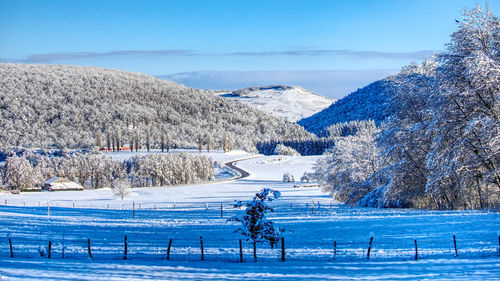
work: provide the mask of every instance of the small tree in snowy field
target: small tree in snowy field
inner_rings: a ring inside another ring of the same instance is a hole
[[[246,206],[245,214],[231,218],[227,221],[233,221],[240,222],[241,225],[235,232],[243,235],[247,241],[251,241],[253,245],[254,257],[255,262],[257,258],[256,251],[256,243],[261,243],[266,241],[270,242],[271,246],[278,242],[285,230],[278,227],[271,221],[267,221],[266,214],[269,212],[274,212],[274,209],[267,204],[269,202],[280,197],[280,191],[274,190],[268,188],[264,188],[254,196],[253,200],[242,204],[241,200],[234,205],[235,208],[241,208],[242,206]]]
[[[125,196],[129,195],[131,192],[130,185],[131,185],[128,181],[124,180],[120,180],[120,181],[115,182],[113,190],[114,194],[119,197],[123,200]]]
[[[287,172],[285,173],[284,173],[282,181],[285,183],[287,183],[294,182],[295,180],[293,175],[288,172]]]

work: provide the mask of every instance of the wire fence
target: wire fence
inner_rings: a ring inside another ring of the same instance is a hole
[[[253,243],[241,239],[233,233],[235,226],[226,222],[228,218],[243,212],[227,202],[177,202],[157,201],[153,202],[75,201],[68,200],[31,202],[27,204],[22,201],[11,201],[1,208],[10,212],[30,215],[5,217],[0,225],[0,256],[19,258],[118,260],[126,259],[141,260],[210,261],[245,262],[254,260]],[[498,227],[496,214],[492,216],[485,213],[432,213],[397,210],[377,210],[341,208],[329,201],[289,202],[283,200],[270,203],[276,209],[271,218],[286,226],[288,221],[293,225],[296,221],[309,220],[302,228],[290,230],[284,233],[284,240],[274,245],[263,243],[256,243],[257,261],[307,261],[412,260],[457,257],[483,257],[500,256],[500,237],[491,232]],[[412,232],[399,230],[404,226],[394,224],[409,224],[416,229]],[[461,231],[463,223],[470,223],[466,232]],[[368,230],[378,233],[366,235],[360,232]],[[366,223],[363,227],[353,228],[357,223]],[[431,232],[436,226],[440,226],[439,230]],[[89,220],[77,221],[87,216]],[[176,221],[169,226],[167,222]],[[327,225],[330,229],[321,229]],[[486,231],[477,231],[484,227]]]
[[[0,256],[16,258],[80,259],[107,260],[131,259],[138,260],[157,260],[198,261],[202,260],[236,262],[247,261],[253,261],[253,243],[236,239],[206,238],[202,236],[193,239],[175,238],[129,233],[121,237],[116,236],[98,239],[78,237],[80,233],[62,233],[42,239],[35,234],[32,238],[28,235],[3,236],[0,242]],[[256,249],[257,261],[291,261],[327,261],[382,260],[403,260],[401,261],[454,257],[481,257],[500,256],[500,236],[498,241],[477,241],[457,238],[448,240],[424,239],[416,240],[407,238],[404,242],[399,239],[384,239],[379,241],[375,237],[362,241],[340,241],[332,240],[300,241],[285,239],[272,246],[268,243],[256,243]]]

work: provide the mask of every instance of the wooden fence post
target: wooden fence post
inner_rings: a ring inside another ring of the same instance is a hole
[[[170,253],[172,241],[172,240],[171,238],[168,245],[167,254],[167,260],[170,260]]]
[[[334,241],[334,260],[336,260],[337,252],[337,243],[338,242]]]
[[[127,260],[128,245],[127,240],[127,235],[125,235],[124,238],[124,254],[123,259],[126,260]]]
[[[87,242],[88,246],[88,254],[90,259],[93,259],[91,251],[91,247],[90,240],[89,238]]]
[[[281,244],[282,248],[281,259],[282,262],[285,262],[285,246],[284,237],[281,237]]]
[[[207,212],[208,210],[208,203],[205,204],[206,210]]]
[[[51,257],[51,251],[52,243],[49,239],[48,246],[48,259],[52,258]]]
[[[72,207],[75,208],[75,203],[76,202],[72,201]]]
[[[47,203],[47,216],[50,216],[50,204],[48,200]]]
[[[454,248],[455,252],[455,257],[459,256],[458,255],[457,246],[456,240],[456,237],[457,236],[453,235]]]
[[[239,242],[240,254],[240,262],[243,262],[243,257],[242,242],[240,238]]]
[[[314,199],[312,202],[312,215],[314,215]]]
[[[370,254],[372,246],[373,238],[374,237],[370,237],[369,247],[367,253],[367,260],[371,259],[370,258]]]
[[[418,250],[417,241],[415,238],[414,242],[415,246],[415,260],[418,260]]]
[[[133,203],[133,218],[135,218],[135,200]]]
[[[201,260],[204,261],[204,252],[203,241],[202,236],[200,236],[200,240],[201,256]]]
[[[223,216],[223,203],[221,202],[220,209],[220,213],[222,219]]]
[[[10,257],[12,258],[14,257],[13,252],[12,242],[10,237],[7,239],[9,240],[10,252]]]
[[[65,231],[63,231],[62,242],[62,257],[64,260],[65,254]]]
[[[253,252],[254,262],[257,262],[257,256],[256,247],[256,243],[257,242],[253,241]]]

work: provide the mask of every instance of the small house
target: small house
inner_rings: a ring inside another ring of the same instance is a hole
[[[79,191],[84,189],[84,187],[78,183],[71,181],[67,179],[58,177],[54,177],[44,182],[42,189],[42,191]]]

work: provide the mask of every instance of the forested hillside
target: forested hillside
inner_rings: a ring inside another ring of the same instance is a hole
[[[391,114],[388,104],[390,97],[393,93],[395,85],[391,78],[388,78],[374,82],[363,88],[359,89],[334,103],[327,108],[307,118],[299,120],[298,124],[302,125],[307,130],[320,136],[327,136],[326,128],[334,124],[358,120],[373,120],[378,124]]]
[[[220,147],[223,137],[226,133],[233,136],[235,147],[251,149],[258,140],[280,139],[284,137],[302,138],[309,135],[303,128],[281,118],[277,118],[236,102],[221,98],[204,91],[185,87],[172,82],[136,73],[87,67],[54,65],[0,64],[0,148],[7,148],[15,146],[32,147],[58,147],[81,148],[95,146],[97,135],[102,134],[102,142],[106,142],[108,137],[121,144],[128,144],[137,138],[144,148],[148,140],[152,147],[158,147],[162,136],[174,147],[195,147],[201,135],[205,143],[208,136],[212,147]]]

